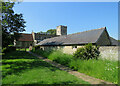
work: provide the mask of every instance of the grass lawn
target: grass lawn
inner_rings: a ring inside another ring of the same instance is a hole
[[[55,51],[50,53],[47,51],[42,52],[39,50],[35,50],[37,51],[32,51],[35,53],[43,56],[48,58],[49,59],[57,62],[61,64],[69,67],[75,70],[93,77],[101,79],[107,81],[117,84],[118,82],[118,61],[102,60],[104,59],[92,60],[94,59],[90,60],[86,60],[74,59],[72,55],[65,54],[59,51]]]
[[[35,57],[24,51],[13,51],[15,52],[11,52],[3,56],[2,63],[2,84],[89,84],[89,83],[82,80],[72,75],[67,73],[67,72],[57,69],[59,68],[54,67],[46,62],[43,61]]]

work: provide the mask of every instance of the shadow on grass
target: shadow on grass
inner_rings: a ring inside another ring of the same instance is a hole
[[[39,59],[36,57],[31,55],[27,52],[23,51],[12,51],[14,52],[7,53],[2,56],[2,59]]]
[[[34,83],[35,84],[5,84],[1,86],[98,86],[100,85],[95,85],[83,84],[42,84],[42,82],[40,82],[41,84],[36,83],[38,84]],[[64,82],[63,81],[63,83],[64,83]],[[102,86],[102,85],[101,84],[101,86]]]
[[[82,85],[78,84],[72,84],[76,82],[77,81],[62,81],[60,82],[55,82],[52,84],[44,84],[47,82],[41,82],[33,83],[30,85],[34,85],[47,86],[92,86],[88,84],[80,84]]]
[[[18,76],[20,72],[23,72],[28,69],[32,69],[38,67],[38,68],[42,68],[46,67],[50,69],[51,71],[55,71],[59,69],[55,67],[54,67],[48,63],[43,61],[42,61],[36,57],[35,57],[31,55],[26,52],[22,51],[15,51],[17,52],[12,52],[10,55],[10,53],[6,55],[2,58],[4,58],[2,61],[2,65],[4,68],[2,71],[2,76],[3,78],[7,76],[8,75],[14,74],[18,74]]]

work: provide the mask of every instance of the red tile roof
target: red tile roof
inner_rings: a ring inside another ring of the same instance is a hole
[[[17,40],[20,41],[33,41],[33,37],[32,34],[27,34],[21,33],[21,35],[19,39]]]

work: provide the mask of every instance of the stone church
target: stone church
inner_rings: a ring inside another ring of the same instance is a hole
[[[30,45],[31,43],[33,46],[42,41],[45,39],[53,38],[54,37],[58,37],[63,35],[67,35],[67,26],[60,25],[56,27],[56,35],[54,35],[43,33],[38,33],[32,32],[32,34],[20,33],[21,35],[19,39],[18,40],[14,40],[14,46],[16,46],[18,48],[28,48]]]
[[[47,34],[43,33],[36,33],[32,32],[32,34],[34,42],[35,45],[40,42],[44,40],[45,39],[52,38],[53,37],[57,37],[63,35],[67,35],[67,26],[64,26],[60,25],[56,27],[56,35]]]

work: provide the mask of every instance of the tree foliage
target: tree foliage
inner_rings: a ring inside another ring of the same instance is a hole
[[[13,8],[13,7],[15,3],[14,2],[10,3],[12,2],[2,2],[2,24],[1,22],[2,30],[2,46],[3,48],[8,46],[9,44],[13,43],[13,40],[18,38],[19,35],[15,33],[17,33],[25,31],[25,28],[24,30],[25,24],[24,26],[25,22],[23,18],[23,15],[21,14],[14,13]]]
[[[48,31],[47,29],[47,33],[51,34],[52,35],[56,35],[56,29],[49,29]]]
[[[56,29],[50,29],[45,32],[41,31],[37,33],[40,33],[45,34],[56,35]]]
[[[46,34],[46,32],[40,31],[41,32],[36,32],[39,33]]]

